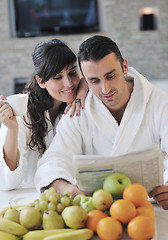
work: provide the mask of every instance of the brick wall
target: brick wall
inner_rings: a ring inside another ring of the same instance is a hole
[[[99,34],[107,35],[117,42],[124,57],[126,57],[130,66],[134,67],[143,74],[150,80],[168,80],[168,13],[168,0],[133,0],[99,0],[100,10],[100,14],[101,32]],[[73,35],[40,37],[30,38],[10,38],[10,30],[8,14],[8,0],[1,0],[0,3],[0,78],[0,93],[6,96],[14,92],[14,78],[25,77],[29,77],[33,70],[31,59],[31,54],[34,48],[37,43],[46,39],[58,38],[66,42],[76,53],[79,45],[83,40],[98,33]],[[148,6],[157,9],[159,22],[158,30],[152,31],[140,31],[139,11],[143,8]]]

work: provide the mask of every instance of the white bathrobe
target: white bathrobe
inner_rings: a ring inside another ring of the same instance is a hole
[[[18,145],[20,157],[18,161],[18,167],[13,171],[11,171],[5,162],[3,152],[3,147],[7,131],[7,127],[6,126],[2,124],[0,131],[0,190],[8,190],[23,187],[34,187],[34,175],[36,171],[37,165],[37,163],[41,156],[37,150],[36,148],[36,151],[31,150],[27,145],[27,142],[30,137],[31,132],[30,131],[25,125],[23,120],[21,117],[17,117],[18,125],[19,123]],[[48,148],[55,134],[55,127],[54,125],[54,129],[49,119],[49,114],[47,110],[45,113],[49,128],[49,132],[45,139],[46,145],[47,149]],[[57,118],[55,122],[55,126],[56,125],[59,119]]]
[[[134,76],[134,86],[132,94],[126,108],[122,119],[119,126],[112,115],[102,102],[90,91],[89,92],[85,104],[85,109],[81,111],[80,116],[71,118],[67,115],[62,117],[62,119],[57,126],[57,133],[52,142],[49,148],[38,163],[38,168],[35,177],[35,185],[38,191],[49,184],[57,178],[62,178],[72,183],[74,183],[72,164],[72,159],[73,155],[79,155],[83,154],[88,155],[107,155],[116,156],[143,149],[153,146],[155,144],[159,144],[163,152],[168,153],[168,94],[158,89],[148,82],[147,79],[140,74],[133,68],[129,68],[129,72],[128,75]],[[164,178],[165,182],[168,182],[168,161],[166,157],[164,161],[165,172]]]

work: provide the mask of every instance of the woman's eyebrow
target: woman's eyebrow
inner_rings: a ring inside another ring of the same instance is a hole
[[[69,69],[72,70],[76,68],[78,66],[76,65],[75,65],[71,68]]]

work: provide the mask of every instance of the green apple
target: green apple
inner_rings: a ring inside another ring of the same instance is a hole
[[[118,199],[123,197],[123,192],[126,187],[131,184],[131,180],[125,175],[121,173],[113,173],[109,175],[105,178],[105,179],[103,183],[103,189],[104,189],[110,192],[112,195],[114,199]]]
[[[85,197],[82,201],[81,199],[80,206],[83,207],[86,211],[87,212],[88,212],[94,209],[95,209],[95,208],[92,202],[92,197],[90,196]]]

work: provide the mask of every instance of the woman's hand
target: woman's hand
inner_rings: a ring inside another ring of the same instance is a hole
[[[55,188],[57,193],[62,194],[64,194],[66,192],[70,192],[71,196],[71,198],[74,198],[76,195],[81,194],[88,195],[88,193],[81,191],[77,186],[77,185],[72,184],[63,179],[58,179],[54,181],[49,187],[53,187]]]
[[[4,159],[6,163],[11,170],[15,170],[17,168],[18,152],[17,137],[18,139],[18,124],[16,118],[13,113],[12,109],[7,103],[0,101],[0,121],[8,128],[5,140],[3,147]],[[0,96],[0,99],[5,100],[4,96]]]
[[[79,116],[80,112],[80,108],[84,109],[85,104],[85,100],[88,92],[88,85],[85,79],[83,78],[81,78],[77,93],[76,99],[71,103],[67,103],[67,107],[65,109],[64,114],[65,114],[70,110],[71,112],[70,111],[70,116],[73,117],[76,110],[76,116]],[[71,108],[71,110],[69,109]]]
[[[17,128],[17,124],[18,126],[16,119],[16,118],[13,113],[12,109],[7,103],[0,100],[0,122],[1,122],[9,129]],[[1,95],[0,98],[0,99],[5,100],[5,97]]]
[[[158,205],[163,208],[163,209],[168,210],[168,185],[160,185],[162,186],[158,186],[153,189],[149,194],[150,199],[151,198],[152,198],[153,196],[154,200],[156,200]]]

